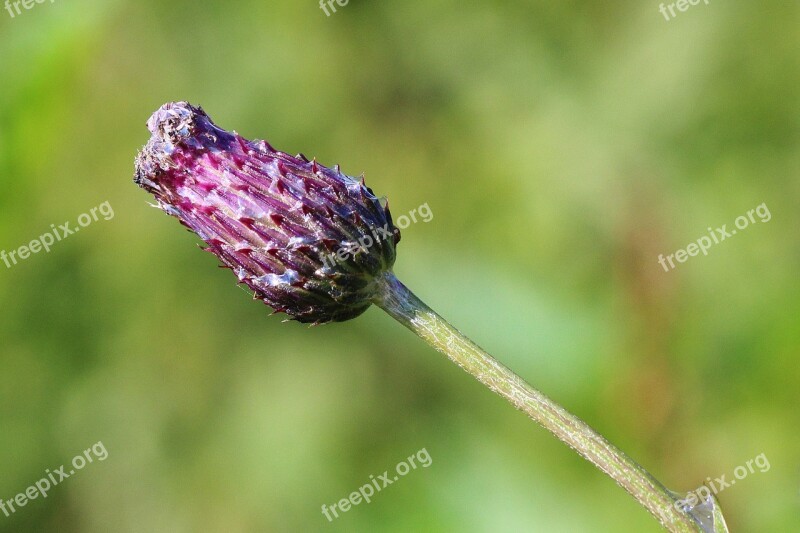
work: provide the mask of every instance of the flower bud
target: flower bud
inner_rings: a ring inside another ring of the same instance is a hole
[[[368,308],[376,294],[376,278],[392,267],[400,234],[393,223],[388,209],[361,180],[342,174],[337,167],[330,169],[306,158],[277,151],[264,141],[250,141],[216,126],[201,108],[182,102],[165,104],[146,123],[153,136],[136,158],[134,182],[154,195],[159,207],[193,231],[208,245],[205,249],[217,256],[225,267],[232,269],[240,281],[254,291],[253,297],[303,323],[321,323],[346,320],[358,316]]]

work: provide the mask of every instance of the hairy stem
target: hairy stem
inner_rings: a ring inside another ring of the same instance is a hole
[[[663,527],[672,532],[694,532],[703,531],[699,524],[688,515],[675,508],[673,496],[664,486],[643,468],[586,424],[536,389],[479,347],[431,309],[398,280],[390,271],[379,280],[381,292],[375,303],[397,320],[496,393],[510,402],[514,407],[523,412],[609,476],[659,520]]]

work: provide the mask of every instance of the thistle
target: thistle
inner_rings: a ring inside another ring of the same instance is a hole
[[[277,151],[264,141],[250,141],[216,126],[202,110],[182,101],[163,105],[147,122],[152,137],[136,158],[134,182],[154,195],[159,207],[198,235],[210,251],[266,304],[300,322],[316,324],[347,320],[358,316],[374,303],[611,477],[672,532],[724,532],[728,531],[715,500],[695,509],[678,508],[678,498],[647,471],[580,420],[490,356],[416,297],[391,273],[400,236],[387,207],[361,181],[304,158]]]
[[[135,183],[152,193],[163,210],[178,219],[208,244],[206,250],[214,254],[252,290],[255,298],[301,322],[320,323],[348,320],[364,313],[378,293],[377,280],[394,265],[396,245],[401,234],[392,222],[390,212],[364,183],[306,158],[277,151],[264,141],[248,141],[236,134],[218,128],[201,109],[180,101],[164,105],[147,121],[152,137],[136,159]]]

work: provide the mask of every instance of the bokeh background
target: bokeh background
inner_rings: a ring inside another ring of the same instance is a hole
[[[666,22],[654,1],[352,1],[327,18],[315,1],[55,0],[15,16],[0,10],[0,249],[11,250],[108,200],[116,214],[12,268],[0,267],[0,497],[7,500],[100,440],[110,454],[0,523],[0,531],[116,532],[413,531],[505,532],[660,531],[648,514],[607,478],[375,308],[352,322],[309,329],[268,315],[269,308],[253,302],[177,222],[149,206],[150,197],[131,183],[134,155],[149,137],[144,122],[162,103],[184,99],[204,107],[219,125],[365,176],[375,192],[389,196],[395,217],[427,202],[435,219],[405,229],[395,272],[421,297],[497,357],[595,427],[676,491],[687,491],[764,453],[772,465],[719,494],[731,531],[786,532],[800,527],[800,327],[799,154],[800,10],[796,2],[704,2]],[[434,461],[329,524],[320,505],[332,504],[423,447]],[[773,216],[667,273],[656,261],[764,202]]]

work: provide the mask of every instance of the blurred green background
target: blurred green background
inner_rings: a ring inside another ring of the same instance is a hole
[[[395,272],[423,299],[506,364],[595,427],[676,491],[688,491],[764,453],[772,468],[752,474],[718,495],[732,531],[785,532],[800,528],[799,202],[800,196],[800,9],[796,2],[713,2],[696,6],[666,22],[655,2],[435,1],[350,3],[327,18],[315,0],[230,2],[55,0],[14,16],[0,10],[0,249],[11,250],[109,200],[116,214],[11,268],[0,267],[0,498],[7,500],[100,440],[110,454],[7,518],[0,513],[0,531],[118,532],[409,531],[509,532],[660,531],[649,515],[602,474],[374,307],[354,322],[311,328],[268,316],[269,308],[253,302],[177,222],[149,206],[150,197],[132,184],[133,157],[149,136],[144,123],[161,104],[177,99],[201,105],[220,126],[367,177],[372,189],[389,197],[395,217],[427,202],[435,219],[405,229]],[[320,511],[423,447],[434,461],[329,524]],[[674,251],[764,202],[773,216],[666,273],[656,261]]]

